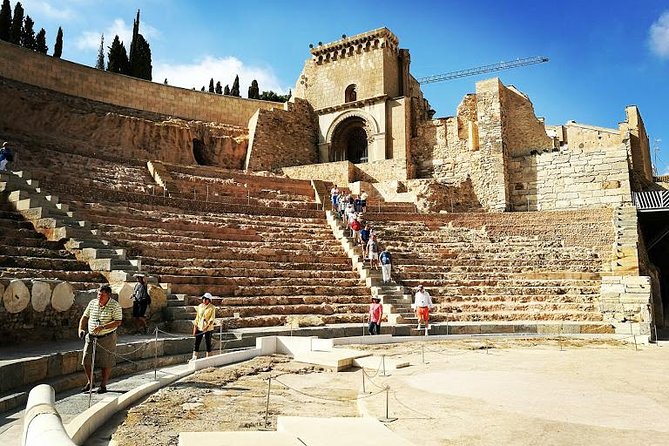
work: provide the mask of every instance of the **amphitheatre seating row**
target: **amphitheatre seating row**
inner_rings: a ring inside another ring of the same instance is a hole
[[[573,321],[598,321],[603,319],[599,310],[599,287],[614,237],[610,209],[581,212],[551,212],[484,214],[480,213],[433,215],[406,214],[399,216],[384,214],[368,215],[383,246],[388,246],[393,254],[393,275],[403,285],[413,288],[422,283],[436,300],[434,319],[438,321],[525,321],[548,320]]]
[[[265,215],[266,211],[282,214],[272,207],[260,206],[245,207],[258,215],[232,212],[240,207],[219,205],[216,213],[187,209],[199,205],[195,200],[173,199],[148,196],[153,181],[144,166],[128,166],[110,161],[65,154],[71,174],[58,183],[47,166],[39,163],[31,167],[33,176],[45,190],[58,195],[80,219],[89,220],[101,239],[110,240],[114,246],[128,249],[128,256],[141,258],[143,271],[159,277],[162,282],[171,283],[171,293],[184,297],[180,305],[169,308],[175,318],[193,319],[192,306],[205,291],[222,298],[218,316],[223,318],[230,327],[284,324],[288,315],[317,315],[325,322],[358,322],[367,310],[369,292],[351,269],[351,264],[339,245],[335,243],[330,229],[317,211],[293,210],[285,213],[299,216]],[[293,184],[293,194],[302,189],[304,200],[313,190],[309,182],[288,180],[286,184]],[[283,178],[271,178],[275,187],[284,187]],[[114,172],[102,181],[96,181],[96,174]],[[257,177],[264,188],[272,183],[265,183],[266,177]],[[253,176],[246,175],[249,184]]]
[[[3,193],[0,197],[0,278],[15,279],[37,279],[69,282],[76,289],[81,290],[95,288],[100,282],[105,282],[105,278],[98,272],[91,271],[87,263],[79,261],[65,249],[62,242],[49,241],[41,234],[36,231],[30,222],[24,220],[22,216],[11,207]]]

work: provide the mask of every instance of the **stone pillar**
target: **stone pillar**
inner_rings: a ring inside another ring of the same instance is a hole
[[[385,146],[386,148],[386,136],[385,132],[383,133],[379,133],[371,136],[371,140],[368,146],[368,162],[380,161],[386,159]]]
[[[318,150],[319,148],[319,163],[325,163],[330,162],[329,154],[330,150],[330,144],[326,142],[321,142],[323,143],[319,143]]]

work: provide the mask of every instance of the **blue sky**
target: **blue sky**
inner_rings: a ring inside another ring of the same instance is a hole
[[[141,30],[153,49],[154,80],[190,88],[208,85],[210,77],[231,84],[235,74],[240,74],[243,94],[253,78],[258,79],[261,90],[286,91],[293,86],[309,53],[308,43],[327,42],[383,26],[390,28],[399,38],[401,47],[411,50],[411,72],[418,77],[537,55],[550,57],[549,63],[497,73],[505,84],[512,84],[530,96],[538,116],[544,116],[549,124],[559,124],[571,119],[588,124],[614,128],[625,118],[624,106],[638,104],[653,145],[661,148],[656,160],[659,173],[669,172],[669,1],[569,0],[554,2],[517,0],[421,1],[358,1],[314,2],[283,1],[87,0],[23,0],[24,10],[36,21],[36,28],[45,27],[50,53],[59,24],[64,29],[64,59],[94,66],[102,32],[108,46],[116,33],[128,44],[135,11],[141,9]],[[485,75],[423,86],[424,93],[439,116],[451,116],[463,95],[474,91],[474,82],[494,75]]]

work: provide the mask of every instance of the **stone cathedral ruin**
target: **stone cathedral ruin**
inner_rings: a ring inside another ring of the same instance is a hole
[[[434,333],[442,333],[439,323],[448,321],[449,333],[633,333],[649,336],[666,325],[669,302],[662,252],[665,231],[661,217],[647,217],[637,211],[632,195],[664,191],[653,176],[647,136],[639,110],[634,105],[621,108],[619,125],[606,128],[571,122],[554,126],[537,117],[531,101],[521,90],[496,78],[476,82],[450,117],[436,118],[411,71],[410,54],[389,29],[381,28],[311,48],[288,104],[212,94],[129,78],[41,55],[0,41],[0,136],[16,147],[12,174],[1,174],[3,218],[0,261],[0,339],[7,343],[30,337],[61,339],[74,336],[73,325],[97,284],[110,283],[127,311],[134,272],[151,276],[152,324],[187,333],[199,295],[211,291],[225,330],[249,327],[279,327],[296,320],[309,320],[326,328],[362,321],[371,295],[381,296],[389,311],[388,333],[409,334],[414,323],[406,298],[418,283],[426,284],[435,298]],[[394,254],[393,286],[383,286],[335,220],[326,215],[332,183],[353,193],[368,192],[370,205],[364,217]]]

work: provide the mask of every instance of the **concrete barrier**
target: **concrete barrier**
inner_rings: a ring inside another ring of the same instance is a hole
[[[75,446],[75,444],[67,433],[62,423],[60,416],[55,408],[55,391],[52,387],[45,384],[41,384],[32,389],[29,395],[24,417],[24,426],[22,438],[22,446],[41,446],[45,445],[58,446]]]

